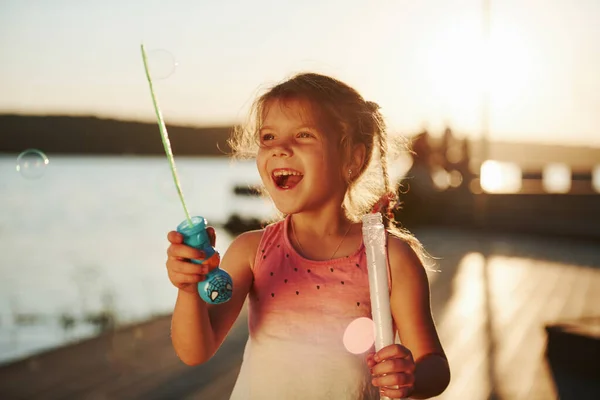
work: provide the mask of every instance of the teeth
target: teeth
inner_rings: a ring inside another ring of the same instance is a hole
[[[302,174],[296,171],[288,170],[278,170],[274,172],[273,171],[273,175],[277,177],[282,176],[287,176],[294,175],[301,176]]]

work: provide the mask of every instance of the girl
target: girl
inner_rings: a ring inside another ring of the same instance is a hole
[[[238,316],[247,296],[249,300],[249,337],[241,369],[231,399],[377,399],[378,391],[391,398],[427,398],[440,394],[450,382],[449,367],[430,312],[428,280],[421,260],[424,253],[418,241],[409,234],[394,227],[393,221],[387,220],[389,234],[387,243],[392,315],[402,344],[391,345],[365,357],[352,354],[345,349],[342,340],[346,327],[358,317],[371,317],[368,279],[360,219],[381,198],[393,193],[387,172],[387,143],[382,117],[375,103],[365,101],[354,89],[331,77],[310,73],[298,75],[270,89],[255,102],[248,127],[236,132],[230,142],[237,155],[254,155],[266,191],[285,218],[261,230],[244,233],[234,240],[223,257],[221,265],[231,276],[235,287],[230,302],[214,306],[205,304],[198,295],[196,285],[212,267],[190,263],[186,259],[203,259],[203,252],[184,245],[180,234],[170,231],[167,266],[170,280],[179,290],[172,320],[172,342],[180,359],[188,365],[203,364],[215,354]],[[389,202],[383,213],[393,219]]]

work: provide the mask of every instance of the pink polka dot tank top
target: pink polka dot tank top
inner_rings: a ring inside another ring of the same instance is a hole
[[[351,322],[361,317],[371,318],[371,310],[365,249],[363,244],[352,255],[325,261],[315,261],[304,258],[293,249],[288,236],[289,218],[269,226],[264,231],[253,268],[254,282],[249,294],[248,319],[250,337],[245,351],[243,364],[231,399],[365,399],[376,398],[377,392],[370,383],[370,375],[364,360],[365,354],[352,354],[345,348],[343,339],[346,329]]]

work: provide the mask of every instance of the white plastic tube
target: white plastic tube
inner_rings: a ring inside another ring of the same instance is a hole
[[[363,239],[366,251],[372,315],[375,329],[375,345],[376,351],[394,343],[394,337],[388,281],[388,276],[386,246],[386,232],[383,222],[381,213],[374,213],[363,216],[362,222]],[[388,400],[388,397],[381,397],[382,400]]]

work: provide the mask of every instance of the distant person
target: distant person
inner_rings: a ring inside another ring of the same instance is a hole
[[[456,170],[461,174],[462,180],[459,188],[463,190],[470,191],[470,184],[474,176],[470,166],[471,160],[471,156],[470,145],[469,141],[465,138],[463,138],[460,143],[460,148],[461,158],[455,165]]]
[[[436,200],[439,195],[439,190],[436,189],[433,179],[434,167],[436,167],[436,160],[435,153],[430,144],[430,137],[429,132],[425,131],[415,136],[411,142],[412,160],[411,168],[408,170],[402,183],[403,189],[402,206],[399,212],[400,218],[405,226],[414,226],[429,223],[436,216],[433,212],[436,208]]]
[[[179,290],[172,320],[172,343],[181,360],[190,365],[203,364],[215,354],[238,317],[245,301],[249,298],[249,336],[240,373],[230,399],[376,399],[380,393],[394,399],[411,396],[426,398],[441,394],[449,383],[449,367],[430,312],[428,279],[421,260],[424,253],[421,244],[408,233],[394,228],[394,221],[386,220],[389,225],[388,243],[391,305],[394,322],[402,343],[383,348],[375,356],[371,349],[367,356],[353,354],[346,350],[342,340],[346,326],[359,317],[371,317],[368,276],[360,219],[380,199],[395,191],[388,179],[386,157],[386,133],[378,106],[363,99],[354,89],[335,79],[307,72],[273,87],[256,101],[253,108],[254,124],[236,133],[230,140],[237,155],[254,154],[263,184],[278,209],[285,217],[261,230],[243,233],[234,240],[223,257],[221,267],[231,275],[234,285],[233,296],[229,302],[218,305],[206,305],[198,296],[196,285],[208,271],[208,267],[189,263],[186,259],[203,259],[200,251],[182,244],[182,235],[170,231],[167,266],[170,280]],[[214,242],[214,229],[210,234]]]
[[[425,191],[434,192],[434,185],[432,175],[434,171],[435,153],[430,144],[430,137],[429,132],[425,131],[415,136],[411,141],[412,165],[406,175],[406,183],[409,188],[408,194],[411,188],[420,192]]]
[[[431,166],[431,159],[433,151],[429,142],[430,138],[429,132],[425,130],[414,137],[411,142],[411,146],[413,154],[413,164],[423,165],[429,170]]]

